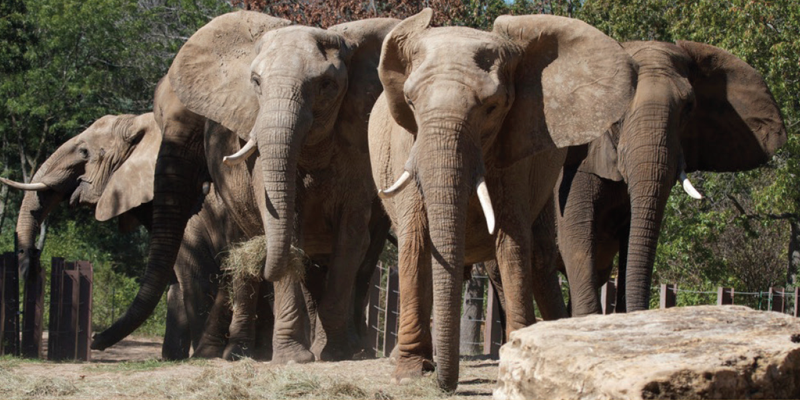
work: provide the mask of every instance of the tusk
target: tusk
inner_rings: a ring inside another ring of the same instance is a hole
[[[495,217],[492,205],[487,186],[483,177],[480,177],[477,184],[477,192],[480,202],[482,208],[486,219],[487,227],[490,234],[494,234],[495,228]]]
[[[408,171],[404,171],[397,181],[390,187],[384,190],[379,190],[378,193],[379,197],[383,199],[387,199],[394,196],[407,185],[410,181],[411,175]]]
[[[691,197],[699,200],[703,198],[703,197],[694,187],[689,180],[685,172],[686,171],[681,170],[679,177],[679,179],[685,192]]]
[[[40,191],[47,190],[48,186],[45,184],[40,182],[36,183],[20,183],[4,178],[0,178],[0,182],[13,188],[29,191]]]
[[[202,191],[203,195],[208,195],[209,191],[210,193],[211,186],[211,182],[204,182],[202,185]]]
[[[244,161],[248,158],[255,152],[256,148],[256,142],[254,138],[251,138],[239,151],[232,155],[223,157],[223,162],[225,165],[232,166],[237,165]]]

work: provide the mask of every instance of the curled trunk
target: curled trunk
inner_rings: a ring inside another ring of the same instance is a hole
[[[206,180],[207,172],[203,155],[203,139],[199,129],[185,129],[180,132],[184,137],[167,136],[169,129],[165,128],[165,135],[156,167],[154,195],[152,228],[150,236],[149,261],[139,290],[133,302],[124,315],[109,328],[95,336],[92,343],[92,349],[102,350],[115,344],[130,334],[145,322],[160,301],[169,282],[191,211],[201,198],[201,183]]]

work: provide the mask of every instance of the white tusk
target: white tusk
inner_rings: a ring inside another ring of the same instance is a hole
[[[232,155],[223,157],[223,162],[225,165],[232,166],[237,165],[244,161],[248,158],[255,152],[256,148],[256,142],[254,138],[251,138],[239,151]]]
[[[691,197],[699,200],[703,198],[703,197],[694,187],[689,180],[685,172],[686,171],[681,170],[679,177],[679,179],[685,192]]]
[[[378,191],[379,197],[383,199],[387,199],[392,197],[397,194],[401,190],[411,181],[411,175],[408,171],[404,171],[402,175],[398,179],[392,186],[386,189]]]
[[[483,177],[480,177],[477,183],[477,192],[479,199],[484,215],[486,219],[487,227],[490,234],[494,234],[495,228],[495,217],[492,205],[487,186]]]
[[[20,183],[4,178],[0,178],[0,182],[14,188],[22,190],[31,191],[40,191],[47,190],[48,186],[45,184],[40,182],[36,183]]]

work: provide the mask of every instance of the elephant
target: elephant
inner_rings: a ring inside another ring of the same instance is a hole
[[[83,206],[95,208],[95,218],[102,222],[118,216],[120,231],[129,231],[141,224],[150,229],[154,171],[161,135],[152,113],[140,115],[109,115],[101,118],[81,133],[61,145],[43,164],[28,185],[0,178],[3,183],[15,188],[26,190],[21,206],[16,231],[17,250],[24,276],[34,279],[42,274],[39,263],[31,259],[39,256],[34,243],[38,228],[53,209],[61,202],[68,199],[71,206]],[[216,289],[215,277],[220,274],[217,256],[226,246],[229,240],[239,240],[212,193],[186,228],[192,232],[184,236],[175,270],[179,284],[170,285],[167,329],[161,355],[166,359],[182,359],[188,357],[190,344],[198,345]],[[225,331],[228,326],[222,321]],[[41,327],[37,335],[41,338]]]
[[[400,294],[399,358],[392,380],[401,383],[433,368],[431,331],[428,323],[432,305],[436,332],[436,370],[439,387],[449,391],[457,388],[459,365],[459,320],[464,266],[497,258],[505,300],[507,333],[534,323],[533,296],[539,304],[561,303],[555,314],[566,314],[555,274],[532,270],[533,223],[549,199],[567,152],[566,147],[586,143],[601,134],[622,115],[626,101],[631,98],[636,77],[633,62],[618,43],[581,21],[546,15],[497,17],[491,33],[462,27],[431,28],[432,10],[426,9],[398,24],[384,40],[378,72],[385,90],[373,108],[369,123],[369,143],[373,177],[382,200],[398,239]]]
[[[685,174],[694,171],[741,171],[755,168],[768,160],[787,139],[780,112],[764,80],[756,70],[729,52],[710,45],[680,40],[675,44],[651,41],[623,43],[625,49],[638,65],[638,85],[635,96],[624,116],[608,131],[590,144],[571,148],[559,185],[554,192],[557,199],[558,243],[568,276],[573,315],[578,316],[601,312],[597,288],[608,279],[615,254],[620,253],[617,312],[645,310],[649,308],[650,284],[661,223],[671,187],[678,180],[692,197],[700,198]]]
[[[114,344],[138,327],[151,313],[168,279],[168,268],[174,260],[191,203],[205,176],[210,175],[229,211],[248,237],[266,233],[268,247],[263,278],[278,284],[287,273],[291,258],[302,252],[318,264],[328,265],[322,292],[317,294],[320,318],[327,340],[318,357],[333,360],[351,356],[346,315],[351,313],[354,280],[371,240],[372,206],[377,192],[370,176],[366,136],[368,112],[382,89],[376,72],[382,39],[398,21],[390,19],[363,20],[322,29],[289,25],[288,21],[253,12],[240,11],[217,17],[195,33],[180,50],[168,72],[168,91],[178,101],[170,102],[155,96],[156,115],[162,117],[164,136],[156,169],[153,220],[149,263],[140,291],[125,315],[110,328],[96,336],[91,346],[100,350]],[[276,284],[275,301],[292,307],[276,307],[273,341],[273,362],[311,362],[315,357],[297,337],[301,299],[294,285]],[[219,124],[240,139],[238,151],[214,164],[202,145],[216,135],[207,136],[203,120]],[[249,157],[258,151],[259,159]]]

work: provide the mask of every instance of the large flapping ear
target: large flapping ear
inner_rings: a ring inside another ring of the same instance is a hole
[[[417,129],[416,122],[412,111],[406,101],[403,89],[406,80],[412,69],[412,57],[415,45],[414,40],[420,33],[430,27],[433,14],[433,9],[427,8],[419,13],[400,22],[389,34],[383,43],[378,73],[384,89],[386,93],[386,97],[390,112],[396,122],[409,132],[416,133]]]
[[[637,75],[635,63],[618,43],[590,25],[575,19],[546,15],[502,16],[495,20],[493,31],[517,44],[523,50],[515,72],[515,101],[505,120],[504,126],[497,143],[501,146],[499,160],[506,165],[541,151],[586,143],[601,135],[623,116],[635,91]]]
[[[351,50],[347,66],[348,72],[348,88],[339,111],[338,123],[350,125],[344,128],[353,131],[366,132],[369,118],[369,113],[383,89],[378,73],[382,45],[385,38],[389,33],[400,21],[396,19],[386,18],[375,18],[345,23],[328,28],[328,30],[336,32],[343,36]]]
[[[681,136],[681,140],[688,171],[698,170],[719,171],[740,171],[754,168],[765,162],[787,139],[786,130],[777,105],[762,76],[752,67],[729,52],[710,45],[680,40],[677,45],[686,51],[694,63],[689,68],[689,79],[695,92],[695,108]]]
[[[153,112],[134,117],[129,124],[115,124],[123,138],[130,137],[132,132],[138,132],[138,141],[128,157],[117,169],[109,179],[97,204],[95,211],[95,218],[100,221],[105,221],[128,211],[153,199],[155,165],[160,146],[162,136],[154,117]]]
[[[218,122],[246,138],[254,124],[259,107],[258,100],[250,82],[250,65],[255,56],[255,42],[267,31],[290,25],[290,21],[251,11],[238,11],[217,17],[197,31],[183,46],[174,59],[168,74],[172,86],[180,101],[191,111]]]

